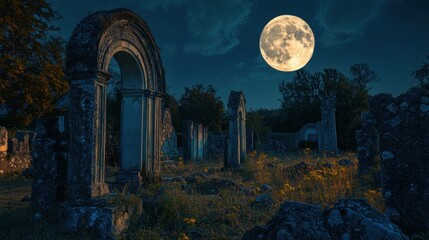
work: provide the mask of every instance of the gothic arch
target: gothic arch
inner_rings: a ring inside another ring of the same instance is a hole
[[[69,155],[68,176],[71,198],[89,198],[99,196],[109,192],[104,179],[104,155],[106,127],[106,89],[109,78],[108,67],[111,59],[115,58],[121,68],[122,82],[121,96],[122,100],[122,115],[121,137],[124,148],[128,147],[127,151],[122,151],[121,179],[127,181],[135,181],[140,182],[141,178],[152,179],[158,177],[160,170],[159,164],[160,158],[161,110],[165,87],[164,71],[158,49],[154,39],[146,23],[138,15],[127,9],[117,9],[109,11],[102,11],[91,14],[82,20],[74,30],[66,49],[66,77],[70,85],[69,98],[70,102],[69,111],[70,143]]]

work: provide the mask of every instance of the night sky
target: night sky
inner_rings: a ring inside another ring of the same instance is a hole
[[[429,53],[429,1],[424,0],[264,0],[83,0],[47,0],[64,17],[56,24],[62,29],[61,33],[64,39],[68,40],[74,27],[90,12],[119,8],[129,8],[141,16],[149,26],[161,51],[162,60],[166,71],[167,91],[179,98],[185,87],[201,83],[205,85],[212,84],[226,105],[230,90],[242,90],[247,100],[247,108],[280,108],[278,84],[283,80],[290,81],[295,74],[276,71],[267,65],[261,57],[259,49],[259,39],[261,31],[271,19],[280,15],[295,15],[305,20],[311,27],[315,35],[316,44],[313,56],[305,68],[311,72],[321,71],[325,68],[335,68],[347,74],[350,66],[356,63],[364,62],[374,69],[381,80],[372,86],[371,94],[382,92],[391,93],[395,96],[407,90],[414,82],[411,73],[418,68]]]

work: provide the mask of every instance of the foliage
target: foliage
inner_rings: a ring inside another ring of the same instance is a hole
[[[216,95],[216,90],[210,85],[206,88],[199,84],[200,85],[195,85],[190,88],[186,87],[184,92],[181,97],[179,101],[179,115],[183,122],[184,121],[190,120],[196,123],[202,123],[203,125],[208,127],[210,131],[220,131],[222,124],[224,116],[224,105],[219,96]]]
[[[261,141],[265,140],[267,136],[270,132],[271,130],[264,122],[264,116],[258,111],[251,111],[246,114],[246,128],[253,130],[254,137],[255,141],[255,145],[259,145]]]
[[[367,84],[376,80],[375,74],[366,64],[358,64],[351,67],[352,77],[348,78],[347,76],[335,69],[326,69],[321,73],[312,74],[305,70],[298,70],[292,82],[283,82],[279,85],[279,89],[282,94],[282,108],[285,113],[285,131],[290,132],[295,132],[299,130],[301,126],[307,123],[319,121],[321,115],[320,108],[322,100],[332,95],[336,95],[336,115],[338,144],[341,149],[351,149],[356,146],[355,139],[355,132],[360,124],[360,113],[368,108],[368,89]]]
[[[133,218],[128,229],[123,237],[127,239],[241,239],[243,233],[256,225],[263,225],[270,219],[284,201],[297,201],[325,206],[330,206],[342,198],[366,198],[371,205],[381,211],[384,211],[384,204],[379,186],[373,181],[362,182],[357,176],[357,157],[349,153],[334,157],[327,156],[308,150],[298,154],[280,157],[254,151],[249,153],[241,170],[235,171],[221,170],[222,162],[181,165],[163,165],[163,173],[167,176],[179,176],[186,177],[192,174],[204,173],[205,178],[198,178],[197,183],[209,183],[213,179],[227,179],[243,186],[251,192],[242,192],[227,187],[219,190],[218,194],[208,195],[183,191],[183,182],[166,182],[144,185],[137,195],[129,194],[124,191],[110,198],[110,202],[127,203],[138,211],[143,200],[143,211],[140,218]],[[3,239],[95,239],[91,232],[63,233],[58,221],[48,219],[36,220],[27,203],[20,202],[21,198],[31,192],[31,181],[22,179],[0,179],[0,233]],[[272,204],[260,205],[255,204],[255,197],[265,191],[261,188],[264,183],[272,189],[268,191],[273,200]],[[354,164],[346,167],[337,163],[342,159],[348,159]]]
[[[166,93],[165,97],[165,101],[164,103],[166,108],[170,109],[172,120],[172,124],[176,131],[181,131],[181,120],[179,114],[179,103],[177,99],[172,95],[168,93]]]
[[[429,83],[429,62],[427,62],[423,61],[423,65],[417,70],[413,72],[413,74],[415,78],[418,82],[420,86],[424,85],[428,83]],[[429,54],[427,57],[428,61],[429,59]]]
[[[359,64],[355,64],[349,68],[349,70],[352,76],[351,77],[351,82],[360,88],[368,90],[372,89],[371,88],[370,84],[379,81],[379,79],[374,70],[373,70],[365,63],[357,63]]]
[[[1,124],[17,127],[26,127],[35,119],[54,111],[54,103],[68,88],[67,82],[63,78],[63,40],[57,35],[53,35],[58,30],[51,26],[50,22],[60,17],[45,0],[24,1],[20,0],[0,1],[0,101],[9,113]]]

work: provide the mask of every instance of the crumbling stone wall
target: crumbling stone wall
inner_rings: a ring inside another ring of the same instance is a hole
[[[23,131],[19,130],[15,132],[15,137],[10,138],[9,133],[5,127],[0,126],[0,174],[11,174],[20,173],[30,167],[32,159],[30,155],[30,139],[34,138],[34,133],[30,131]]]
[[[224,160],[225,148],[225,144],[227,136],[225,133],[210,133],[212,132],[208,133],[207,143],[208,151],[208,157],[211,159],[219,159]]]
[[[379,133],[379,147],[381,162],[381,178],[382,190],[386,205],[386,212],[391,220],[397,224],[406,234],[425,233],[429,230],[429,128],[429,85],[418,88],[413,88],[396,98],[386,94],[380,94],[370,98],[370,115],[374,116],[375,126]],[[358,147],[366,148],[360,152],[373,154],[363,139]],[[363,125],[364,132],[368,128],[372,133],[373,127],[368,122]],[[362,158],[361,162],[369,162]]]
[[[361,129],[356,131],[357,152],[359,163],[358,167],[358,171],[359,177],[369,173],[370,170],[375,168],[377,163],[376,159],[378,158],[379,154],[379,136],[374,117],[370,112],[362,112],[361,117]]]

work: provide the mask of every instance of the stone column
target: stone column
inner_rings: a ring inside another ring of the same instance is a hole
[[[247,140],[246,135],[246,122],[244,116],[240,116],[239,120],[240,122],[240,129],[239,133],[240,143],[240,162],[244,162],[246,157],[247,152],[246,149],[247,142],[245,141]]]
[[[106,107],[106,93],[107,79],[111,76],[102,72],[98,72],[94,74],[79,74],[70,79],[70,88],[69,92],[70,100],[69,116],[70,144],[68,168],[69,196],[72,199],[91,198],[103,195],[108,193],[108,187],[104,180],[105,169],[104,168]]]

